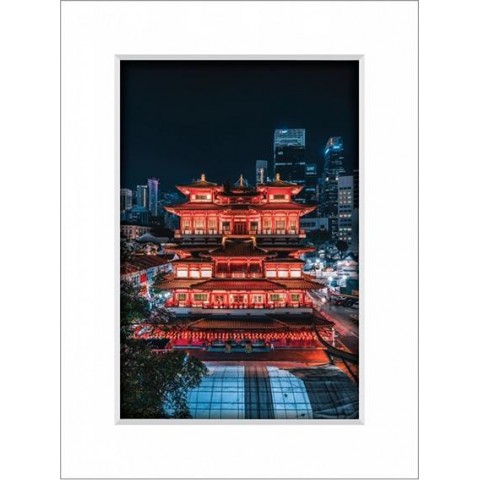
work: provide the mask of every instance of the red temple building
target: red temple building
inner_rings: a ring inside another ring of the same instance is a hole
[[[234,186],[212,184],[202,174],[201,179],[188,185],[177,185],[178,189],[189,199],[185,203],[164,207],[167,211],[180,217],[180,229],[175,232],[176,243],[169,246],[168,250],[177,254],[180,259],[173,261],[173,274],[166,277],[158,286],[172,293],[166,306],[182,310],[211,309],[287,309],[292,308],[311,309],[313,304],[307,292],[324,286],[303,276],[303,261],[300,257],[303,253],[314,250],[299,243],[306,235],[300,228],[300,217],[314,210],[316,206],[297,203],[294,198],[303,187],[284,181],[277,175],[274,181],[253,188],[248,186],[242,176]]]

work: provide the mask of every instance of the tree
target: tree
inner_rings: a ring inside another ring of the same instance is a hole
[[[187,395],[189,390],[198,386],[207,371],[206,366],[199,360],[180,350],[162,354],[153,352],[146,346],[133,339],[129,339],[122,345],[121,354],[121,418],[190,418],[187,400]]]
[[[121,243],[120,256],[121,264],[127,262],[132,259],[134,255],[133,252],[126,239],[121,239]]]
[[[342,240],[338,240],[336,243],[336,248],[337,248],[339,252],[344,253],[348,248],[348,244],[346,241]]]
[[[329,235],[327,230],[326,230],[316,229],[318,230],[314,230],[307,233],[307,239],[317,246],[321,245],[327,241]]]
[[[139,294],[139,289],[130,282],[121,282],[121,313],[120,379],[121,391],[121,418],[189,418],[187,400],[188,390],[199,385],[203,376],[207,371],[205,365],[199,360],[181,351],[176,351],[162,354],[154,352],[143,342],[133,337],[133,329],[135,325],[149,320],[152,313],[148,301]]]
[[[163,272],[159,270],[155,275],[153,279],[152,284],[150,288],[150,290],[154,295],[158,295],[163,292],[166,291],[158,285],[163,281],[164,277],[164,273]]]

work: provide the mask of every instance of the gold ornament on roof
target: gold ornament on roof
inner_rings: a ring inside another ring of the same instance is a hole
[[[204,173],[202,173],[201,176],[201,181],[206,181],[206,177]]]

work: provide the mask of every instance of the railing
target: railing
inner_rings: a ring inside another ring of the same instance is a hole
[[[306,235],[306,231],[303,229],[297,230],[273,229],[264,229],[262,230],[249,230],[244,233],[237,233],[240,235],[254,235],[283,236],[294,236],[298,235],[302,237]],[[178,238],[182,236],[186,236],[199,235],[203,236],[210,235],[232,235],[232,230],[203,229],[187,230],[175,229],[174,234],[175,238]]]

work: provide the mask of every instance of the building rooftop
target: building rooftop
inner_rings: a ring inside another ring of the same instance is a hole
[[[208,372],[198,387],[189,392],[187,402],[191,414],[194,419],[297,419],[303,420],[314,419],[355,419],[359,417],[359,405],[358,386],[353,382],[338,368],[330,365],[302,368],[287,369],[269,365],[262,362],[250,362],[245,365],[238,365],[207,363]]]
[[[244,240],[234,240],[226,239],[221,247],[211,250],[208,255],[214,258],[217,257],[265,257],[271,255],[268,251],[257,247],[252,239]]]
[[[163,256],[151,255],[135,255],[132,259],[122,263],[121,268],[121,275],[133,273],[162,265],[169,263],[170,259]]]

